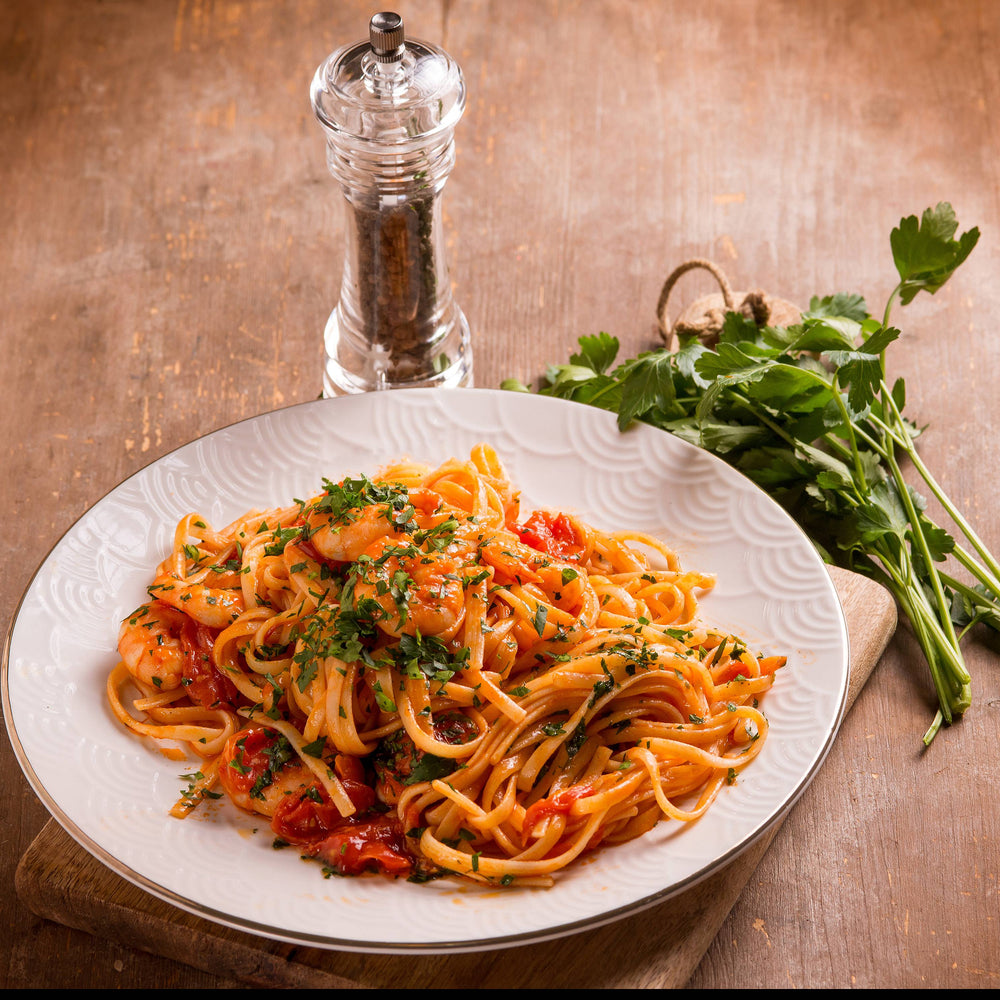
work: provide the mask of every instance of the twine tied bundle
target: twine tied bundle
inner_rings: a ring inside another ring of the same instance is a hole
[[[776,325],[787,326],[800,322],[801,310],[785,300],[772,297],[761,290],[734,292],[727,277],[720,267],[710,260],[695,258],[682,263],[669,275],[661,291],[656,311],[660,334],[669,350],[674,351],[679,345],[679,337],[694,334],[706,346],[713,347],[717,344],[726,313],[731,311],[740,313],[760,325]],[[686,308],[671,326],[667,314],[667,304],[676,283],[687,272],[699,268],[709,271],[718,282],[721,292],[703,296]]]

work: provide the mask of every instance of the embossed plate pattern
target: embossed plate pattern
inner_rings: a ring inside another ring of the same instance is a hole
[[[52,814],[82,846],[123,877],[171,903],[226,925],[294,943],[352,950],[388,952],[478,950],[543,940],[613,920],[689,887],[736,856],[788,810],[824,759],[843,712],[848,676],[847,628],[833,585],[807,539],[779,507],[721,461],[667,434],[642,425],[620,434],[611,413],[537,396],[486,390],[411,390],[311,402],[241,422],[186,445],[131,477],[94,506],[65,534],[35,574],[11,627],[3,664],[3,703],[9,734],[27,778]],[[180,822],[167,816],[190,770],[119,726],[104,702],[105,679],[114,662],[118,622],[143,601],[153,569],[169,549],[177,520],[195,510],[220,527],[251,507],[268,508],[319,492],[322,479],[368,472],[404,455],[433,464],[467,454],[479,440],[493,444],[523,496],[523,510],[542,505],[572,510],[600,528],[641,528],[665,539],[679,551],[684,565],[718,574],[718,588],[702,603],[703,616],[790,660],[762,705],[772,727],[763,754],[694,826],[665,822],[637,841],[598,852],[563,874],[551,890],[488,891],[443,880],[423,886],[372,878],[325,880],[317,864],[301,862],[292,851],[274,851],[265,825],[220,801]]]

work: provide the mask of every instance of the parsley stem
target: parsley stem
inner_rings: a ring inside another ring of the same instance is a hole
[[[943,572],[940,577],[946,585],[966,599],[974,606],[984,610],[991,611],[995,614],[1000,614],[1000,603],[970,586]]]
[[[883,315],[882,328],[888,328],[891,309],[903,286],[901,281],[893,290],[887,300]],[[883,374],[885,370],[885,365],[884,361],[885,355],[884,349],[882,355],[882,360]]]
[[[923,742],[926,747],[930,745],[944,721],[943,712],[939,709],[935,715],[932,724],[924,735]]]
[[[891,447],[887,452],[886,459],[897,485],[898,491],[905,507],[910,521],[911,533],[924,560],[925,573],[929,580],[940,612],[940,617],[949,640],[957,651],[958,643],[951,620],[949,605],[945,598],[938,571],[929,548],[919,515],[914,505],[912,496],[899,468]]]
[[[855,435],[876,454],[884,460],[886,456],[886,451],[884,441],[884,437],[881,438],[869,435],[863,426],[855,424],[854,429]],[[876,417],[870,416],[869,418],[883,434],[892,432]]]
[[[752,416],[782,439],[792,448],[801,452],[802,448],[802,443],[789,433],[779,424],[770,418],[764,410],[758,407],[745,395],[733,389],[731,393],[733,400],[739,403],[750,412]],[[847,460],[852,457],[852,451],[840,441],[830,435],[826,435],[823,439],[827,446],[841,458]]]
[[[940,705],[939,714],[949,723],[969,705],[969,678],[956,643],[952,645],[941,631],[936,616],[924,598],[922,589],[908,582],[897,572],[898,567],[886,565],[891,581],[889,587],[911,625],[918,643],[925,656]],[[937,730],[933,724],[923,739],[926,746]],[[947,669],[950,679],[943,672],[942,667]]]
[[[838,372],[834,372],[831,388],[832,394],[840,411],[847,433],[851,452],[853,457],[855,476],[862,492],[867,492],[868,486],[866,477],[863,468],[855,434],[855,425],[848,412],[840,389]]]
[[[979,563],[962,547],[956,544],[952,553],[959,562],[1000,600],[1000,587],[995,577],[990,576],[984,567]]]
[[[1000,580],[1000,566],[972,527],[954,505],[922,461],[903,423],[901,414],[890,397],[890,403],[895,419],[902,428],[906,436],[905,450],[912,463],[933,493],[988,567],[994,578],[994,582],[988,585],[995,587]]]
[[[970,682],[970,678],[952,626],[947,604],[939,603],[937,613],[929,603],[926,592],[920,581],[907,548],[901,545],[897,554],[882,540],[873,547],[872,558],[877,558],[888,578],[882,581],[891,590],[913,626],[920,644],[925,653],[949,722],[951,721],[952,693],[944,684],[944,680],[940,675],[941,655],[953,682],[950,687],[959,691]],[[946,622],[947,632],[941,622]]]
[[[796,448],[798,442],[760,408],[755,405],[746,395],[733,389],[731,391],[732,399],[750,412],[752,416],[758,420],[786,442],[791,448]]]

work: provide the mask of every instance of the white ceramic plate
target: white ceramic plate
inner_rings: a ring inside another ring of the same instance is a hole
[[[778,506],[724,463],[666,433],[639,425],[621,435],[611,414],[561,400],[488,390],[409,390],[311,402],[241,422],[186,445],[131,477],[94,506],[60,540],[32,580],[10,631],[3,666],[3,706],[13,746],[33,787],[52,814],[82,846],[123,877],[175,905],[226,925],[293,943],[371,952],[450,952],[502,947],[556,937],[619,918],[685,889],[733,859],[787,811],[809,782],[828,750],[843,712],[848,678],[847,627],[831,580],[805,536]],[[404,455],[433,464],[467,453],[480,440],[493,444],[522,494],[524,508],[547,506],[573,510],[599,528],[632,527],[659,535],[678,548],[684,565],[718,574],[718,588],[702,603],[703,616],[790,660],[762,704],[772,727],[763,753],[694,826],[665,822],[637,841],[599,851],[560,876],[554,889],[486,890],[445,880],[419,885],[370,877],[326,880],[317,864],[302,862],[292,850],[275,851],[267,825],[220,801],[182,821],[168,817],[187,769],[119,725],[105,704],[105,680],[115,661],[118,622],[143,601],[152,570],[169,549],[177,520],[195,510],[220,527],[251,507],[268,508],[319,492],[322,479],[368,472]]]

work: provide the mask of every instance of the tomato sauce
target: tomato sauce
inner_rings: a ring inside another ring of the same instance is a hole
[[[365,780],[364,766],[359,759],[339,754],[334,763],[335,771],[356,810],[352,816],[343,817],[320,784],[302,784],[297,791],[282,799],[270,822],[275,835],[308,856],[318,858],[339,874],[351,876],[373,871],[394,877],[409,875],[414,869],[414,860],[408,849],[402,825],[395,814],[375,812],[376,792]],[[239,768],[226,768],[221,775],[226,791],[248,793],[259,781],[266,780],[274,765],[274,748],[283,737],[267,729],[250,729],[237,740],[238,751],[233,757]]]
[[[240,698],[239,692],[234,683],[217,669],[212,660],[212,652],[216,635],[215,631],[185,616],[178,638],[184,653],[184,682],[187,695],[194,702],[208,709],[222,705],[234,708],[239,704]]]
[[[535,511],[524,524],[515,529],[523,543],[539,551],[564,560],[570,560],[580,555],[584,548],[584,541],[578,534],[571,520],[566,514],[560,513],[555,514],[543,511]]]
[[[541,799],[533,804],[526,810],[522,830],[523,836],[528,836],[537,824],[544,819],[560,814],[567,815],[576,801],[594,794],[594,788],[589,785],[575,785],[560,791],[550,797]]]

